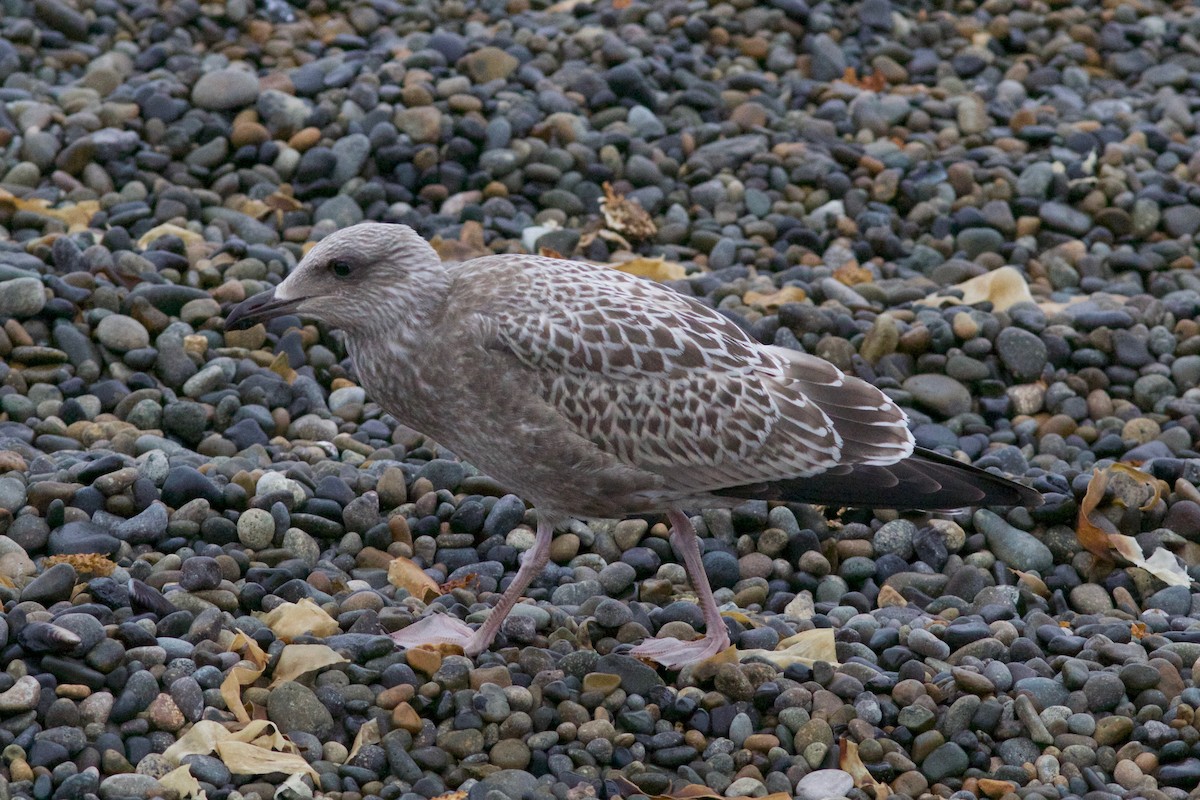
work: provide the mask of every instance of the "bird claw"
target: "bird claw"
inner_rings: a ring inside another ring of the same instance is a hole
[[[470,648],[475,631],[453,616],[446,614],[431,614],[390,635],[392,639],[404,648],[413,648],[423,645],[453,645],[461,647],[466,654],[471,655]]]
[[[676,669],[703,661],[714,656],[729,646],[728,636],[707,636],[687,643],[673,637],[648,638],[629,652],[634,657],[653,661],[668,669]]]

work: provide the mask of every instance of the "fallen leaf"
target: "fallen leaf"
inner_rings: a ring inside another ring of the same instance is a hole
[[[439,235],[430,240],[430,244],[443,262],[459,262],[486,255],[490,255],[491,251],[486,247],[483,227],[477,220],[470,220],[462,224],[459,239],[445,239]]]
[[[875,780],[866,767],[858,753],[858,745],[847,737],[843,736],[839,742],[839,768],[853,777],[855,786],[860,789],[872,788],[876,800],[883,800],[891,794],[890,788],[887,784]]]
[[[207,795],[196,778],[190,772],[190,768],[186,765],[182,765],[158,779],[159,784],[165,789],[174,791],[181,800],[207,800]]]
[[[985,301],[990,301],[996,311],[1006,311],[1014,305],[1024,302],[1034,302],[1029,287],[1021,273],[1015,267],[1005,266],[969,279],[950,288],[961,290],[962,298],[941,295],[941,290],[926,297],[923,302],[938,306],[949,305],[971,305]]]
[[[43,198],[22,198],[0,188],[0,205],[10,206],[16,211],[22,211],[59,220],[67,224],[69,234],[89,229],[90,220],[100,209],[99,201],[87,200],[57,208],[51,208],[51,202]]]
[[[757,622],[744,613],[738,610],[721,611],[721,616],[727,618],[735,620],[744,627],[752,627],[756,628],[761,627],[761,623]]]
[[[270,750],[248,743],[232,740],[217,742],[216,749],[217,755],[232,773],[242,775],[260,775],[272,773],[295,774],[308,774],[315,782],[321,778],[300,754]]]
[[[1147,634],[1147,627],[1146,623],[1140,622],[1133,622],[1131,625],[1131,636],[1136,639],[1143,639]]]
[[[164,223],[152,228],[138,239],[138,248],[145,249],[157,239],[167,235],[175,236],[181,239],[185,245],[190,245],[204,242],[203,236],[186,228],[168,223]]]
[[[347,764],[351,761],[363,746],[378,744],[381,740],[377,718],[372,718],[360,727],[355,739],[346,759]]]
[[[854,261],[849,261],[833,271],[833,277],[838,281],[846,285],[851,286],[859,284],[873,282],[874,278],[873,274],[866,268]]]
[[[288,642],[302,635],[309,635],[320,637],[333,635],[340,630],[337,622],[327,613],[309,598],[303,598],[297,603],[286,602],[267,613],[258,616],[283,641]]]
[[[619,271],[640,277],[646,277],[657,281],[676,280],[684,278],[687,270],[679,263],[669,262],[662,258],[638,257],[622,263],[609,265]]]
[[[604,182],[603,187],[605,195],[599,202],[608,229],[635,239],[647,239],[656,235],[658,230],[651,216],[636,200],[632,200],[616,193],[608,182]]]
[[[1021,585],[1040,597],[1047,598],[1051,597],[1051,593],[1048,587],[1042,579],[1034,573],[1010,568],[1010,571],[1014,573],[1018,578]]]
[[[299,749],[281,733],[274,723],[264,720],[253,720],[238,730],[232,730],[218,722],[211,720],[199,720],[190,730],[163,753],[164,758],[174,764],[178,764],[182,758],[191,755],[208,755],[216,751],[219,743],[227,741],[235,741],[253,745],[257,747],[294,753],[298,753]]]
[[[1175,556],[1161,547],[1155,550],[1148,559],[1136,539],[1120,533],[1111,521],[1097,510],[1111,479],[1119,475],[1124,475],[1152,489],[1152,496],[1140,509],[1147,510],[1155,505],[1162,495],[1164,484],[1149,474],[1125,464],[1115,463],[1106,469],[1093,474],[1080,507],[1077,525],[1077,535],[1081,544],[1100,559],[1113,563],[1114,552],[1130,563],[1147,571],[1169,585],[1190,586],[1192,581]]]
[[[78,554],[63,554],[46,557],[43,562],[43,567],[47,568],[62,563],[70,564],[78,573],[99,576],[109,576],[117,567],[116,563],[104,555],[92,553],[80,553]]]
[[[889,585],[884,585],[880,590],[877,599],[876,604],[879,608],[890,607],[903,607],[908,605],[908,601],[893,587]]]
[[[280,352],[269,365],[269,369],[276,374],[283,378],[286,383],[292,384],[298,376],[298,373],[290,367],[290,363],[286,352]]]
[[[457,589],[467,588],[475,583],[478,579],[477,573],[468,573],[467,575],[447,581],[438,587],[439,594],[448,594]]]
[[[293,680],[301,675],[321,669],[334,664],[349,663],[348,659],[340,655],[327,645],[319,644],[288,644],[282,650],[273,672],[271,685],[267,688],[274,688],[280,684]]]
[[[243,662],[233,667],[220,686],[220,693],[228,708],[243,725],[252,720],[241,698],[241,689],[253,683],[263,674],[268,659],[265,653],[257,643],[243,632],[239,630],[229,648],[229,652],[240,652],[244,649]]]
[[[769,661],[782,669],[796,662],[810,667],[820,660],[836,666],[840,664],[837,660],[834,630],[830,628],[816,628],[804,631],[782,640],[774,651],[759,649],[744,650],[739,652],[739,657],[742,661],[752,658],[759,658]]]
[[[725,795],[716,792],[707,786],[696,784],[688,784],[666,793],[648,796],[653,800],[730,800]],[[621,791],[623,796],[629,796],[635,794],[644,794],[644,792],[632,782],[620,775],[608,779]],[[792,800],[792,794],[780,792],[763,796],[758,800]]]
[[[431,800],[466,800],[468,793],[466,790],[456,790],[441,794]]]
[[[807,294],[802,288],[793,286],[785,286],[772,293],[762,293],[754,291],[747,291],[743,297],[743,302],[748,306],[757,306],[769,312],[777,311],[783,304],[804,302],[807,298]]]
[[[388,581],[395,587],[405,589],[412,596],[427,602],[442,593],[438,584],[430,577],[414,562],[404,557],[397,557],[389,564],[388,573]]]

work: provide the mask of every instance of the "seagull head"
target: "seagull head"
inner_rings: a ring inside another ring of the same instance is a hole
[[[226,330],[245,329],[283,315],[298,314],[318,319],[351,335],[380,333],[418,317],[423,300],[432,301],[439,297],[446,278],[440,259],[430,245],[410,227],[398,224],[362,223],[330,234],[313,246],[287,278],[275,287],[250,297],[233,308],[226,318]]]

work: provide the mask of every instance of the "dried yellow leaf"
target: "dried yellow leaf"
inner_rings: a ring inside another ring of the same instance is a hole
[[[250,743],[231,740],[216,743],[217,755],[232,773],[242,775],[259,775],[272,773],[295,774],[309,774],[314,781],[319,780],[319,775],[299,754],[269,750]]]
[[[944,296],[939,291],[926,297],[924,302],[937,306],[962,304],[971,305],[989,300],[997,311],[1004,311],[1019,303],[1026,302],[1034,302],[1029,287],[1021,273],[1015,267],[1005,266],[967,280],[953,287],[961,291],[962,299]]]
[[[389,564],[388,573],[388,581],[394,586],[405,590],[412,596],[427,602],[441,594],[438,584],[421,569],[415,562],[403,557],[398,557]]]
[[[312,635],[318,637],[329,636],[337,633],[340,629],[337,622],[332,617],[309,598],[303,598],[297,603],[284,603],[267,613],[257,615],[282,641],[289,642],[302,635]]]
[[[877,781],[869,772],[859,756],[857,743],[844,736],[839,741],[839,768],[853,777],[855,786],[861,789],[870,788],[874,789],[875,800],[883,800],[889,796],[891,792],[890,787],[885,783]]]
[[[833,628],[817,628],[798,633],[781,641],[775,650],[755,649],[739,651],[739,658],[744,661],[751,658],[761,658],[781,668],[785,668],[789,665],[799,663],[810,667],[820,660],[838,666],[834,633]]]
[[[1130,563],[1147,571],[1169,585],[1190,586],[1192,581],[1175,556],[1161,547],[1155,550],[1148,559],[1144,556],[1140,545],[1135,538],[1121,534],[1110,520],[1097,510],[1110,480],[1118,475],[1128,477],[1152,490],[1151,497],[1140,508],[1145,511],[1154,506],[1161,496],[1165,484],[1149,474],[1125,464],[1115,463],[1105,470],[1094,474],[1090,481],[1079,511],[1077,523],[1077,535],[1081,544],[1099,558],[1112,562],[1114,552]]]
[[[363,746],[376,744],[381,741],[381,737],[377,718],[372,718],[360,727],[347,758],[347,762],[351,762],[359,751]]]
[[[165,223],[154,227],[141,236],[138,241],[138,246],[143,250],[159,238],[169,235],[178,237],[188,246],[205,242],[202,235],[183,227],[169,223]]]
[[[293,680],[301,675],[336,664],[350,662],[325,644],[288,644],[282,650],[273,673],[273,678],[269,688],[273,688],[285,682]]]
[[[774,292],[763,293],[748,290],[743,297],[743,302],[748,306],[758,307],[769,312],[775,311],[784,304],[802,302],[807,299],[807,295],[803,289],[793,286],[785,286]]]
[[[207,795],[197,780],[190,772],[190,768],[186,765],[181,765],[159,779],[159,783],[163,788],[174,791],[181,800],[207,800]]]
[[[10,206],[16,211],[22,211],[59,220],[67,224],[69,234],[89,229],[90,220],[100,209],[99,201],[88,200],[58,208],[51,208],[51,202],[43,198],[20,198],[4,189],[0,189],[0,205]]]
[[[619,271],[640,277],[646,277],[657,281],[676,280],[686,277],[686,270],[682,265],[659,258],[638,257],[628,261],[611,266]]]
[[[243,662],[233,667],[220,686],[220,693],[228,708],[242,724],[250,722],[250,715],[241,699],[241,689],[253,683],[264,673],[267,660],[266,654],[257,643],[240,630],[229,647],[230,653],[245,650]]]

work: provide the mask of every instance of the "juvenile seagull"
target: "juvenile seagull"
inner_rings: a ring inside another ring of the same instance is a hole
[[[537,507],[536,541],[485,623],[476,631],[447,615],[431,615],[393,635],[403,646],[451,641],[473,656],[488,648],[508,613],[548,560],[553,531],[571,518],[618,518],[665,511],[672,528],[671,541],[699,598],[708,632],[696,642],[650,638],[631,652],[673,668],[712,656],[730,643],[702,563],[697,533],[683,509],[728,506],[755,498],[845,506],[945,509],[974,505],[1036,505],[1041,495],[1012,481],[915,447],[902,410],[879,390],[814,356],[761,344],[720,313],[669,288],[602,266],[526,255],[497,255],[444,265],[430,245],[408,226],[363,222],[319,241],[278,287],[248,299],[229,312],[227,329],[245,328],[283,314],[300,313],[342,329],[365,390],[394,418],[429,435]]]

